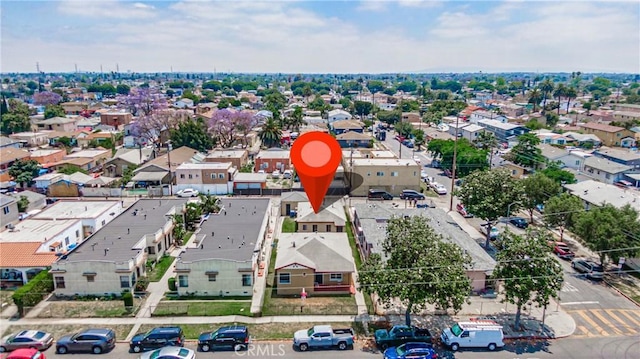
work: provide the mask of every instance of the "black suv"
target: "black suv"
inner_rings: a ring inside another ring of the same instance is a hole
[[[403,190],[401,194],[400,195],[400,199],[407,200],[424,200],[426,197],[422,194],[414,190]]]
[[[388,200],[392,200],[394,196],[385,191],[381,190],[369,190],[368,194],[368,198],[371,199]]]
[[[134,335],[130,343],[130,350],[136,353],[144,351],[158,349],[167,346],[184,346],[184,333],[180,327],[156,327],[146,333]]]
[[[207,332],[200,334],[198,342],[198,350],[200,351],[207,352],[213,350],[221,350],[219,349],[239,351],[247,349],[249,342],[249,334],[246,326],[224,326],[213,332]]]
[[[56,352],[62,354],[80,352],[89,352],[95,354],[100,354],[112,350],[115,346],[116,338],[115,331],[105,328],[103,329],[88,329],[82,332],[60,338],[56,343]]]

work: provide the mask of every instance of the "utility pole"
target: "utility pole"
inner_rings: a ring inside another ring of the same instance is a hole
[[[456,126],[455,133],[454,148],[453,161],[451,175],[452,176],[451,181],[450,204],[449,212],[453,210],[453,201],[454,195],[453,193],[455,189],[456,166],[457,158],[457,150],[458,136],[459,114],[456,114]]]
[[[173,187],[172,189],[173,183],[173,173],[171,169],[171,165],[170,154],[172,148],[171,145],[171,140],[169,140],[166,142],[167,146],[167,152],[168,166],[170,178],[170,182],[169,191],[170,196],[174,195],[173,194]]]

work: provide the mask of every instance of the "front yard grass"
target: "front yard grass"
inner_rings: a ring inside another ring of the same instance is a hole
[[[251,304],[251,300],[239,302],[228,300],[230,301],[204,301],[200,302],[196,301],[183,302],[173,301],[169,302],[163,301],[159,303],[153,312],[151,316],[219,316],[236,315],[251,316],[250,310]]]
[[[276,297],[272,295],[267,302],[265,297],[265,303],[262,309],[262,315],[267,316],[292,315],[357,315],[357,307],[354,296],[350,295],[338,296],[309,297],[303,301],[299,298],[280,297]]]
[[[148,272],[148,278],[150,282],[158,282],[163,277],[166,272],[172,265],[175,259],[176,258],[168,255],[165,255],[156,263],[153,269]]]
[[[286,217],[288,218],[284,218],[282,226],[282,233],[295,233],[296,229],[296,223],[293,219]]]
[[[354,260],[357,270],[361,269],[363,261],[362,261],[360,252],[358,249],[350,217],[348,212],[347,214],[346,228],[349,242]],[[372,300],[370,295],[364,292],[363,294],[368,313],[371,314],[375,314],[374,310],[375,311]]]
[[[38,330],[44,331],[52,334],[54,338],[59,338],[63,336],[78,332],[95,327],[94,325],[77,325],[39,324],[37,327]],[[126,338],[134,325],[116,324],[107,326],[115,331],[117,340],[123,340]],[[12,325],[6,329],[6,330],[1,336],[25,330],[32,330],[34,329],[33,325]]]
[[[134,311],[130,312],[125,309],[123,300],[95,301],[53,301],[48,303],[47,307],[42,310],[37,317],[41,318],[93,318],[91,317],[105,318],[130,317],[135,315],[137,309],[141,306],[142,300],[138,298],[134,298]]]

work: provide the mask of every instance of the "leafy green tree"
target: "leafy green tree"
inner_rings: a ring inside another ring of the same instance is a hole
[[[367,82],[367,87],[369,91],[373,94],[375,94],[385,89],[385,83],[379,80],[372,80]]]
[[[18,212],[22,213],[26,212],[30,203],[27,197],[25,196],[20,196],[17,202],[18,210]]]
[[[529,96],[528,102],[529,104],[533,104],[533,112],[537,112],[537,107],[543,99],[543,94],[541,90],[536,88],[530,91]]]
[[[395,131],[400,135],[404,137],[408,137],[412,134],[413,130],[413,126],[410,123],[406,122],[400,122],[395,125]]]
[[[552,179],[557,183],[561,185],[566,184],[572,184],[577,182],[573,173],[565,170],[561,169],[558,162],[553,162],[548,164],[546,168],[539,172]]]
[[[259,133],[259,136],[264,146],[271,147],[279,145],[282,137],[282,131],[278,123],[272,118],[268,118],[264,125],[262,127]]]
[[[497,147],[499,143],[497,138],[493,132],[487,131],[482,131],[476,140],[476,142],[481,148],[489,153],[489,169],[492,165],[493,149]]]
[[[546,176],[542,173],[538,172],[531,176],[525,178],[521,180],[524,192],[524,195],[522,199],[522,207],[529,212],[530,222],[533,222],[533,213],[537,206],[546,202],[551,197],[558,195],[561,191],[560,185],[552,179]]]
[[[47,105],[45,108],[44,114],[44,118],[47,119],[55,117],[64,117],[66,116],[66,112],[62,106],[58,105]]]
[[[89,173],[85,170],[79,167],[71,165],[66,165],[57,170],[58,174],[59,173],[70,175],[74,173],[79,172],[84,174],[88,174]]]
[[[467,176],[462,184],[455,194],[464,205],[468,212],[488,222],[487,223],[486,241],[485,247],[489,248],[490,240],[490,231],[500,217],[506,216],[508,212],[517,212],[522,206],[520,201],[523,196],[523,190],[520,182],[516,180],[511,176],[510,172],[504,169],[493,169],[473,172]]]
[[[200,193],[199,195],[200,201],[200,205],[202,209],[203,214],[218,213],[220,210],[220,201],[217,197],[213,195]]]
[[[376,115],[379,121],[384,122],[388,124],[394,124],[398,123],[401,119],[402,114],[400,110],[400,109],[397,108],[392,111],[386,111],[384,110],[378,111]]]
[[[638,251],[640,232],[640,226],[638,222],[638,212],[629,205],[627,205],[622,208],[617,208],[610,204],[604,204],[603,206],[593,207],[589,210],[584,212],[579,212],[572,228],[573,232],[581,238],[587,247],[598,254],[601,263],[604,267],[608,258],[615,263],[622,257],[628,258],[637,256],[640,251]]]
[[[40,164],[34,160],[16,160],[9,168],[9,175],[13,177],[15,182],[19,183],[21,187],[25,187],[25,185],[30,185],[34,178],[38,176],[40,168]]]
[[[412,100],[402,100],[399,106],[400,107],[402,112],[416,112],[420,110],[420,105],[418,101]]]
[[[579,198],[568,193],[563,193],[559,195],[551,197],[544,203],[544,223],[549,226],[559,228],[560,232],[560,241],[562,241],[565,229],[573,227],[574,220],[578,218],[578,214],[584,210],[584,206]]]
[[[195,103],[198,103],[200,99],[200,97],[189,90],[185,90],[183,93],[182,98],[190,99],[191,100]]]
[[[373,105],[371,102],[359,101],[355,101],[353,105],[354,105],[354,111],[356,115],[366,116],[370,114],[371,113],[373,109]]]
[[[488,168],[487,151],[478,148],[474,145],[470,143],[467,139],[462,138],[457,141],[456,172],[456,177],[463,177],[474,171],[483,170]],[[438,159],[443,169],[452,170],[454,153],[456,148],[456,141],[452,140],[443,140],[439,139],[430,141],[427,146],[428,150],[433,153],[434,159]]]
[[[217,106],[218,109],[227,109],[231,105],[228,99],[223,97],[223,98],[220,99]]]
[[[545,231],[535,231],[528,230],[523,236],[517,235],[507,230],[503,235],[503,249],[497,253],[497,264],[492,275],[496,280],[502,281],[504,288],[505,301],[514,304],[517,308],[514,326],[516,331],[521,331],[520,320],[522,307],[530,302],[535,302],[537,306],[546,308],[550,302],[550,298],[557,298],[563,284],[563,269],[560,263],[548,254],[549,250],[548,242],[552,237]]]
[[[531,168],[535,168],[544,161],[541,154],[541,150],[537,147],[540,142],[540,139],[532,133],[526,133],[518,137],[518,143],[513,147],[508,156],[508,159],[519,165]]]
[[[175,148],[186,146],[197,150],[200,152],[206,152],[213,148],[214,142],[210,135],[207,133],[207,129],[204,121],[200,118],[193,120],[189,120],[179,123],[176,129],[171,129],[170,134],[171,140]]]
[[[407,93],[415,92],[417,90],[418,84],[414,81],[405,81],[397,85],[397,90]]]
[[[293,129],[295,131],[299,131],[302,126],[306,124],[306,120],[304,122],[303,111],[301,107],[296,107],[291,115],[287,124],[289,128]]]
[[[422,311],[427,304],[434,304],[439,310],[451,308],[457,313],[467,300],[471,289],[470,281],[465,272],[471,263],[470,257],[459,247],[435,232],[429,225],[426,216],[391,218],[387,224],[387,235],[382,244],[383,253],[387,259],[383,260],[380,254],[374,253],[364,263],[359,273],[359,284],[367,294],[377,294],[381,302],[388,305],[396,299],[401,300],[406,309],[405,316],[406,324],[411,325],[411,313]]]
[[[196,203],[190,202],[192,203],[187,203],[184,218],[185,216],[185,221],[186,229],[191,230],[191,231],[195,229],[196,225],[199,221],[203,213],[201,205]]]
[[[122,95],[128,95],[131,89],[130,86],[129,86],[125,84],[119,84],[116,86],[116,90],[117,94]]]
[[[424,146],[425,140],[425,134],[423,130],[419,129],[414,129],[412,133],[413,134],[414,142],[418,149],[418,151],[423,144]]]
[[[31,126],[29,118],[30,112],[28,105],[15,99],[8,99],[8,105],[9,111],[1,115],[1,133],[7,135],[20,132],[30,131]]]

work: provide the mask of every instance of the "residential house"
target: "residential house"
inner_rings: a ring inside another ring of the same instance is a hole
[[[393,103],[376,103],[376,104],[379,108],[380,109],[386,111],[393,111],[397,106],[397,104]]]
[[[627,104],[619,103],[614,105],[616,111],[620,111],[631,112],[640,114],[640,105],[636,104]]]
[[[133,118],[132,114],[126,111],[122,110],[116,111],[106,111],[100,113],[100,124],[107,125],[115,127],[117,129],[122,129],[123,127],[131,122]]]
[[[479,124],[479,122],[485,120],[496,121],[505,124],[508,122],[508,118],[502,115],[499,115],[493,112],[482,110],[476,110],[471,113],[469,117],[469,123]]]
[[[384,202],[377,202],[373,203],[353,203],[352,208],[352,218],[359,249],[363,258],[368,258],[371,253],[378,253],[384,257],[382,245],[386,237],[387,220],[395,217],[412,216],[424,216],[429,218],[429,225],[446,239],[459,247],[472,258],[471,267],[465,272],[471,281],[472,289],[477,291],[485,288],[490,275],[496,265],[495,260],[488,255],[472,236],[455,223],[455,219],[441,208],[429,209],[427,213],[424,209],[406,208],[408,209],[398,208]]]
[[[60,106],[64,109],[66,114],[69,115],[79,115],[85,111],[86,111],[89,105],[88,103],[80,102],[65,102],[60,104]]]
[[[586,175],[602,182],[611,184],[620,180],[624,180],[625,174],[630,172],[633,168],[633,167],[620,164],[600,157],[593,156],[585,159],[582,172]]]
[[[116,141],[116,134],[111,132],[104,131],[96,132],[92,132],[82,131],[76,135],[76,140],[79,147],[85,148],[97,146],[101,146],[105,141],[111,141],[114,145],[119,146],[121,143],[121,141]]]
[[[113,157],[103,164],[104,174],[110,177],[122,177],[127,170],[131,168],[136,168],[155,157],[155,152],[152,147],[146,147],[137,149],[129,148],[120,148]]]
[[[465,138],[466,139],[472,143],[476,142],[481,134],[485,131],[484,127],[474,124],[470,124],[466,126],[463,126],[460,130],[459,134],[461,138]]]
[[[46,173],[34,178],[33,180],[37,189],[44,192],[53,184],[63,180],[65,175],[61,173]]]
[[[361,122],[354,120],[340,120],[329,123],[329,125],[333,133],[337,135],[350,131],[359,133],[363,133],[363,125]]]
[[[41,165],[45,165],[59,162],[63,160],[66,155],[66,151],[61,149],[41,149],[35,150],[30,152],[30,159],[34,160],[41,164]]]
[[[190,109],[194,107],[194,103],[193,100],[186,98],[182,98],[177,101],[173,103],[173,107],[180,109]]]
[[[558,134],[553,132],[549,130],[542,129],[538,130],[532,132],[540,139],[540,144],[557,145],[562,146],[567,145],[568,142],[572,142],[573,140],[569,138],[562,134]]]
[[[76,123],[78,119],[77,118],[59,117],[55,117],[39,121],[36,124],[38,130],[47,130],[65,132],[74,132],[77,128]]]
[[[635,146],[635,137],[633,132],[622,127],[613,126],[594,122],[590,122],[582,124],[578,124],[585,133],[596,135],[601,140],[603,145],[607,146],[626,147],[631,147]]]
[[[19,142],[22,143],[22,147],[35,147],[45,145],[49,142],[48,134],[41,132],[22,132],[20,133],[16,133],[9,135],[10,138]]]
[[[255,171],[263,171],[267,173],[271,173],[276,170],[283,172],[284,170],[291,169],[290,151],[277,148],[273,148],[268,150],[261,150],[255,158]]]
[[[88,131],[92,132],[96,130],[101,128],[102,126],[99,118],[92,117],[90,118],[86,118],[82,117],[76,122],[76,126],[77,130],[82,131]],[[111,127],[114,129],[116,128]]]
[[[572,184],[565,184],[564,188],[568,190],[571,194],[582,200],[586,210],[606,204],[610,204],[619,209],[627,205],[640,212],[640,197],[635,191],[624,189],[614,185],[594,180],[587,180]]]
[[[593,152],[594,155],[600,157],[607,159],[611,161],[635,168],[636,169],[640,168],[640,153],[628,149],[616,148],[612,148],[604,146],[599,148]]]
[[[525,108],[522,106],[515,104],[505,104],[501,106],[500,107],[501,111],[508,117],[512,117],[513,118],[521,116],[523,116],[525,112]]]
[[[124,209],[122,205],[121,201],[66,201],[62,200],[54,203],[53,205],[31,217],[32,220],[80,220],[82,224],[82,239],[86,238],[106,225],[122,213]]]
[[[0,218],[0,225],[6,228],[6,225],[19,219],[19,214],[18,210],[17,199],[13,198],[13,197],[2,194],[0,194],[0,207],[2,211]]]
[[[202,223],[193,243],[188,244],[175,263],[176,283],[179,295],[223,296],[252,296],[254,292],[253,287],[256,277],[266,275],[264,254],[265,250],[264,245],[269,223],[269,199],[224,199],[224,213],[212,214]]]
[[[336,139],[340,145],[341,148],[349,148],[372,147],[373,139],[370,135],[353,131],[348,131],[337,135]]]
[[[7,147],[5,148],[0,148],[0,172],[7,170],[15,162],[19,160],[26,160],[30,158],[30,153],[27,151],[19,148]]]
[[[511,177],[515,178],[516,179],[520,179],[524,178],[526,174],[530,172],[529,169],[528,169],[523,166],[517,164],[510,161],[504,161],[500,166],[500,167],[505,169],[510,173]]]
[[[562,157],[557,160],[560,161],[560,166],[563,167],[570,168],[576,170],[581,170],[584,166],[584,161],[588,158],[593,156],[594,154],[578,150],[570,150],[567,155]]]
[[[233,182],[233,193],[240,195],[247,194],[262,195],[262,190],[266,188],[267,179],[268,175],[265,173],[245,173],[239,172],[235,174]]]
[[[147,260],[156,260],[162,257],[170,246],[174,244],[174,215],[184,213],[186,199],[141,199],[112,221],[96,232],[58,261],[52,264],[50,272],[53,276],[55,293],[65,295],[120,295],[124,291],[131,291],[139,278],[146,275]]]
[[[429,141],[437,139],[446,140],[453,140],[455,136],[453,136],[447,132],[442,131],[437,128],[431,127],[424,127],[423,130],[425,134],[425,138]]]
[[[40,251],[57,253],[62,254],[67,252],[76,247],[84,239],[82,229],[82,221],[74,219],[37,220],[31,219],[25,219],[25,220],[15,223],[13,227],[0,233],[0,243],[5,242],[19,243],[30,242],[38,242]]]
[[[370,189],[381,189],[397,196],[405,189],[420,191],[420,175],[421,169],[419,164],[414,159],[362,158],[347,159],[343,158],[343,165],[345,173],[350,173],[346,178],[350,182],[351,196],[367,196]]]
[[[331,232],[336,232],[338,233],[345,232],[346,215],[343,202],[341,201],[323,205],[320,211],[316,214],[309,202],[302,202],[298,203],[296,221],[297,232],[304,232],[308,233],[313,232],[320,232],[324,233]]]
[[[540,150],[541,155],[544,159],[544,163],[540,163],[538,167],[543,168],[547,167],[548,164],[553,163],[564,163],[563,159],[568,156],[570,152],[568,150],[549,145],[550,144],[541,144],[537,146]]]
[[[455,123],[456,122],[452,123],[446,124],[446,127],[442,126],[443,129],[447,128],[445,130],[455,138],[455,137],[457,133],[458,137],[462,137],[462,128],[471,125],[465,122],[461,122]]]
[[[20,142],[8,137],[4,136],[0,136],[0,149],[3,148],[7,148],[11,147],[14,148],[18,148],[22,147]]]
[[[507,142],[511,141],[516,140],[518,136],[529,132],[529,129],[521,125],[498,121],[498,120],[482,119],[477,121],[477,125],[481,126],[487,131],[492,132],[500,142]]]
[[[44,136],[45,142],[42,144],[49,144],[49,146],[60,146],[61,142],[59,141],[64,138],[69,140],[68,146],[74,147],[78,144],[76,138],[78,134],[83,132],[70,132],[48,131],[44,131],[40,134]]]
[[[340,109],[334,109],[336,110],[329,111],[328,114],[328,122],[331,123],[336,121],[347,120],[351,120],[353,116],[348,112]],[[307,116],[313,116],[311,115],[307,113]]]
[[[567,139],[567,144],[571,144],[575,146],[592,148],[595,147],[599,147],[602,143],[599,137],[593,134],[585,134],[570,131],[562,133]]]
[[[184,163],[198,163],[198,159],[194,159],[199,152],[187,146],[183,146],[157,157],[134,170],[134,176],[131,181],[137,182],[145,187],[152,184],[156,185],[174,183],[175,171],[178,166]]]
[[[421,117],[419,113],[417,112],[403,112],[401,115],[401,122],[417,123],[421,122]]]
[[[0,242],[0,253],[9,253],[12,255],[4,255],[0,256],[0,289],[20,287],[25,284],[42,270],[46,270],[58,258],[56,253],[41,249],[41,244],[37,242]]]
[[[188,188],[192,188],[197,190],[201,193],[205,193],[213,195],[225,195],[233,192],[233,179],[237,170],[229,161],[222,163],[184,163],[178,166],[175,171],[175,178],[176,184],[174,188],[177,191]]]
[[[63,165],[65,164],[74,165],[84,170],[89,171],[93,171],[102,169],[102,165],[109,159],[111,158],[111,150],[99,149],[87,149],[66,155],[63,161]]]
[[[276,261],[275,265],[276,291],[278,295],[293,296],[299,296],[303,288],[308,295],[347,294],[355,293],[353,275],[355,271],[355,266],[350,247],[348,238],[346,233],[281,233],[278,240]]]
[[[299,204],[302,202],[309,202],[308,198],[305,192],[299,191],[293,191],[289,192],[282,192],[281,196],[280,205],[280,216],[291,216],[292,212],[297,213]]]
[[[239,150],[220,149],[216,149],[208,154],[205,158],[203,162],[210,163],[219,163],[230,162],[233,166],[239,170],[245,166],[249,161],[248,155],[248,151],[243,149]]]

